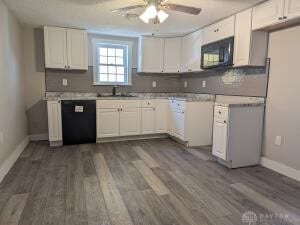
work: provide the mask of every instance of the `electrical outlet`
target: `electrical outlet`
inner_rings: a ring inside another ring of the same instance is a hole
[[[275,145],[280,146],[281,146],[282,142],[282,136],[276,136],[275,139]]]
[[[0,132],[0,144],[3,144],[4,140],[4,133],[2,132]]]
[[[184,81],[184,87],[186,88],[188,86],[188,82],[186,81]]]
[[[62,79],[62,82],[63,86],[68,86],[68,80],[66,79]]]
[[[153,81],[152,83],[152,87],[155,88],[157,87],[156,81]]]
[[[202,81],[202,87],[204,87],[205,89],[206,85],[206,81]]]

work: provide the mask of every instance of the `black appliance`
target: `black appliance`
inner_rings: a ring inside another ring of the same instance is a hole
[[[62,118],[63,140],[63,144],[68,145],[88,143],[96,143],[96,100],[62,100]]]
[[[231,37],[215,42],[202,46],[201,51],[201,68],[204,70],[208,69],[221,68],[233,66],[233,62],[234,42],[234,37]]]

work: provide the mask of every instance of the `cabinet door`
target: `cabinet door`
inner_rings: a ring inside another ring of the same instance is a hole
[[[174,100],[169,100],[168,103],[168,134],[172,136],[174,136],[174,123],[175,119],[174,115],[175,109],[174,111],[175,105]]]
[[[87,70],[88,70],[88,49],[87,36],[87,32],[83,30],[69,29],[67,29],[67,49],[68,65],[68,69]]]
[[[155,108],[143,108],[142,111],[142,134],[151,134],[155,133]]]
[[[251,27],[252,23],[252,8],[237,14],[236,16],[235,27],[234,56],[234,66],[244,66],[249,64],[250,59],[250,55],[251,37],[252,31]]]
[[[119,122],[120,124],[119,117],[119,113],[118,109],[97,109],[97,138],[115,137],[119,136]]]
[[[62,126],[61,107],[61,102],[59,101],[49,101],[47,102],[48,120],[49,137],[49,141],[51,142],[56,141],[62,141]]]
[[[159,73],[163,72],[163,65],[164,65],[163,61],[164,43],[164,39],[160,38],[146,37],[141,37],[139,41],[139,66],[138,71],[140,72],[144,72]]]
[[[204,28],[204,44],[206,44],[218,41],[229,37],[234,36],[235,16],[231,16],[231,17],[225,19],[221,21]]]
[[[52,27],[44,27],[44,34],[45,56],[45,67],[48,68],[65,69],[67,68],[67,64],[66,41],[66,29],[64,28]]]
[[[204,31],[201,30],[194,32],[183,37],[182,40],[182,50],[181,67],[181,71],[184,72],[190,72],[201,71],[200,64],[201,66],[201,49],[203,42],[203,32]]]
[[[141,134],[141,108],[123,108],[120,114],[120,135],[123,136],[137,135]]]
[[[213,137],[213,147],[212,154],[224,160],[228,159],[227,158],[227,124],[223,122],[216,121],[214,122]],[[221,120],[223,120],[222,118]]]
[[[282,19],[284,11],[284,1],[286,0],[270,0],[258,5],[253,8],[253,12],[252,29],[255,30],[259,29],[276,24],[282,22],[283,22]]]
[[[300,17],[300,1],[298,0],[285,0],[285,11],[284,15],[288,18],[286,19],[292,19]]]
[[[174,111],[174,136],[178,138],[183,141],[185,141],[185,113],[182,111]]]
[[[168,131],[167,126],[168,128],[168,100],[162,99],[157,99],[155,105],[156,103],[155,118],[155,133],[167,133]]]
[[[164,44],[164,72],[167,73],[175,73],[180,72],[181,56],[181,38],[166,38]]]

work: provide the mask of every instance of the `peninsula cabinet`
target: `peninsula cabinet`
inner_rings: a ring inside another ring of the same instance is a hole
[[[44,26],[44,34],[45,56],[45,67],[48,68],[58,69],[73,70],[88,70],[88,51],[87,32],[84,30],[71,29],[65,28]]]
[[[181,72],[194,72],[201,71],[201,49],[203,42],[203,30],[198,30],[198,31],[191,33],[187,35],[182,38],[182,44],[181,63]]]
[[[174,137],[184,142],[189,146],[203,146],[212,144],[212,136],[213,114],[213,102],[190,102],[174,100],[169,100],[169,120],[168,129],[169,135]]]
[[[49,141],[51,146],[60,145],[62,144],[62,139],[63,141],[62,134],[62,125],[61,106],[61,101],[47,101],[48,122]]]
[[[256,30],[261,29],[282,23],[289,21],[293,19],[300,18],[300,1],[298,0],[270,0],[258,5],[253,8],[253,30]]]

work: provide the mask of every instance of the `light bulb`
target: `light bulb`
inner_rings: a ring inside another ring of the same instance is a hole
[[[146,10],[144,13],[139,16],[139,17],[143,22],[148,23],[149,23],[149,18],[147,12],[146,14]]]
[[[163,23],[169,16],[167,13],[162,10],[160,10],[157,14],[158,20],[159,18],[160,23]]]
[[[149,19],[152,19],[156,17],[157,15],[157,10],[155,6],[153,5],[149,5],[151,6],[147,7],[146,11],[144,12],[147,13]]]

